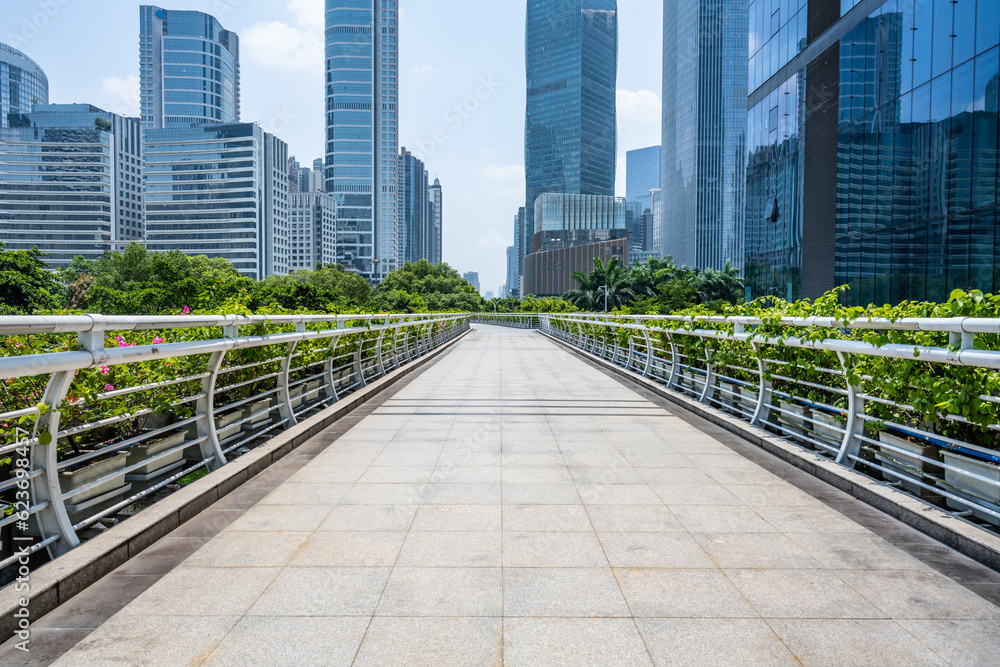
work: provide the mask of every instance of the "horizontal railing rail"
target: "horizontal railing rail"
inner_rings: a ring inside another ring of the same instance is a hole
[[[538,315],[541,331],[617,365],[782,437],[991,529],[1000,527],[1000,354],[996,334],[1000,333],[1000,319],[966,318],[857,319],[849,320],[825,317],[794,318],[633,316],[576,313]]]
[[[536,329],[541,325],[540,315],[534,314],[508,313],[476,313],[471,320],[475,323],[504,326],[517,328]]]
[[[0,452],[0,585],[10,583],[18,561],[28,557],[33,566],[62,554],[150,502],[175,485],[216,469],[271,434],[288,428],[373,381],[447,343],[469,328],[471,317],[461,314],[379,315],[314,315],[147,317],[108,317],[96,315],[57,317],[0,317],[0,423],[5,433]]]

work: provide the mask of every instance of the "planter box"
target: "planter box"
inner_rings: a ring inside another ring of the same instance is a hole
[[[882,448],[875,458],[886,468],[900,472],[903,476],[899,477],[886,473],[882,473],[888,482],[901,482],[904,489],[921,497],[927,497],[935,495],[932,491],[910,482],[906,476],[912,477],[917,475],[915,469],[940,478],[945,469],[915,457],[937,458],[939,450],[935,447],[917,444],[881,431],[879,437],[880,441],[903,450],[909,454]]]
[[[797,440],[806,435],[806,427],[807,423],[804,419],[809,418],[809,409],[805,406],[785,401],[779,401],[779,406],[780,410],[776,410],[778,422],[781,426],[780,432],[784,437]]]
[[[719,396],[722,406],[731,410],[739,400],[740,392],[740,386],[726,381],[721,381],[719,384],[720,387]]]
[[[160,453],[182,444],[187,439],[184,431],[152,441],[148,441],[130,448],[128,455],[127,465],[132,466]],[[157,472],[183,459],[185,451],[180,450],[166,457],[157,460],[132,471],[129,475],[146,475]]]
[[[270,420],[270,412],[263,412],[275,404],[275,399],[270,398],[251,404],[247,409],[247,416],[257,413],[263,413],[254,417],[248,422],[249,426],[256,426],[262,423]]]
[[[79,488],[118,471],[121,473],[89,490],[68,499],[66,506],[71,522],[77,523],[114,505],[121,501],[132,485],[126,484],[124,470],[127,464],[128,453],[123,451],[112,455],[108,458],[72,471],[64,471],[59,473],[60,486],[64,494]]]
[[[946,482],[972,498],[983,500],[994,505],[1000,505],[1000,466],[982,461],[953,452],[942,450],[946,464],[992,481],[992,484],[974,479],[961,473],[945,469],[945,478]],[[1000,526],[1000,519],[982,512],[973,510],[975,516],[993,525]],[[948,507],[962,511],[971,509],[953,500],[947,499]]]
[[[741,409],[741,417],[748,420],[752,418],[756,410],[758,401],[758,392],[745,387],[741,387],[739,401],[737,407]]]
[[[842,446],[845,433],[846,420],[824,411],[814,410],[811,411],[811,418],[816,422],[812,424],[812,429],[815,439],[838,448]]]

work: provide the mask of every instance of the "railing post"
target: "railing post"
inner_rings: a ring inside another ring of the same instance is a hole
[[[43,475],[30,479],[31,496],[37,505],[46,505],[36,515],[42,539],[54,536],[60,537],[46,548],[52,559],[67,552],[81,543],[66,509],[58,473],[58,437],[60,418],[60,408],[75,377],[72,371],[52,373],[42,400],[50,409],[37,417],[34,435],[40,442],[31,448],[31,470],[43,470]],[[103,355],[103,330],[101,330],[101,348],[88,350]],[[42,438],[48,441],[42,444]]]
[[[632,366],[634,362],[635,356],[635,348],[634,339],[630,333],[629,340],[629,350],[627,359],[626,364],[626,368],[632,371]]]
[[[848,413],[843,442],[835,462],[854,468],[857,462],[852,457],[860,456],[865,428],[865,421],[858,416],[865,413],[865,402],[861,386],[853,384],[850,379],[850,367],[848,355],[838,351],[837,355],[844,373],[848,394]]]
[[[698,402],[710,404],[714,388],[716,375],[715,366],[711,361],[713,356],[712,350],[706,348],[706,369],[705,384],[701,395]]]
[[[654,362],[654,354],[651,334],[647,328],[643,330],[646,346],[646,364],[642,374],[643,377],[649,377],[652,371]]]
[[[337,356],[336,351],[341,335],[336,335],[331,339],[330,352],[330,358],[324,363],[324,374],[326,386],[326,392],[327,398],[332,400],[332,404],[339,401],[339,396],[336,390],[336,380],[334,374],[334,363]],[[338,328],[340,328],[340,322],[338,321]]]
[[[279,412],[282,418],[288,421],[290,427],[298,423],[292,406],[289,385],[291,364],[294,353],[297,346],[297,342],[288,343],[288,351],[281,364],[281,369],[278,376],[278,402]],[[296,333],[305,333],[305,323],[298,323],[296,326]]]
[[[758,359],[759,381],[758,402],[753,416],[751,419],[751,425],[760,426],[768,421],[770,417],[773,390],[772,383],[767,377],[769,371],[767,360],[763,358],[762,347],[761,343],[752,343],[753,348]]]
[[[671,352],[671,364],[670,373],[667,382],[667,386],[673,389],[675,389],[679,380],[680,371],[679,368],[680,365],[677,346],[672,333],[667,332],[666,334]]]
[[[210,472],[216,470],[227,462],[219,441],[215,421],[215,394],[219,372],[221,368],[227,351],[221,351],[212,354],[208,360],[207,369],[210,375],[202,380],[201,392],[202,396],[197,403],[198,420],[196,424],[196,433],[201,440],[199,446],[203,462],[212,459],[206,466]],[[234,344],[238,337],[238,327],[233,327],[226,330],[226,335],[234,340]]]
[[[354,364],[357,376],[359,387],[363,387],[367,386],[367,382],[364,376],[363,359],[364,334],[358,334],[357,347],[354,357]]]

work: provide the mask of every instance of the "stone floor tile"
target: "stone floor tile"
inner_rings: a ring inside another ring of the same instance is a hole
[[[353,568],[316,567],[312,568],[288,568],[282,571],[249,611],[247,616],[277,617],[298,616],[370,616],[374,611],[390,574],[391,568]]]
[[[777,533],[777,529],[767,522],[751,508],[743,506],[729,506],[721,505],[709,506],[681,505],[671,507],[671,510],[684,527],[692,533],[756,532]]]
[[[582,505],[503,505],[503,531],[522,532],[592,532],[593,528],[588,512]]]
[[[376,616],[399,616],[498,617],[502,615],[504,595],[501,570],[497,568],[439,568],[395,567],[376,610]]]
[[[185,561],[185,567],[281,567],[287,564],[309,538],[310,532],[259,532],[249,538],[245,533],[233,531],[224,531],[212,539]]]
[[[125,607],[118,615],[195,616],[239,616],[247,611],[275,579],[280,572],[280,568],[246,567],[212,568],[182,566],[170,572]]]
[[[887,620],[811,619],[792,620],[788,619],[769,620],[769,625],[803,664],[818,667],[908,667],[941,666],[948,664],[924,644],[895,623]],[[977,663],[964,663],[972,666]]]
[[[351,666],[370,620],[363,617],[306,617],[266,618],[249,616],[241,619],[203,664],[213,667],[272,667],[276,665],[293,665],[297,667]]]
[[[333,508],[329,506],[321,505],[288,506],[280,505],[261,505],[250,509],[228,527],[226,531],[248,532],[312,531],[318,528]]]
[[[650,483],[651,487],[664,504],[670,507],[693,506],[736,507],[744,505],[743,501],[731,493],[724,487],[714,483],[703,485],[689,485],[670,483]]]
[[[410,529],[414,531],[501,531],[501,508],[499,504],[493,505],[475,505],[447,504],[435,505],[425,504],[419,508]]]
[[[350,531],[352,532],[318,532],[312,535],[287,565],[291,567],[368,567],[393,566],[406,536],[405,532]]]
[[[770,533],[700,533],[694,535],[697,541],[719,567],[725,569],[819,569],[821,565],[787,537]]]
[[[714,564],[705,551],[690,534],[678,532],[668,533],[634,532],[601,532],[599,537],[611,566],[615,568],[659,568],[688,569],[711,568]]]
[[[395,504],[419,504],[427,484],[357,484],[341,499],[341,504],[365,504],[372,505]]]
[[[397,484],[402,483],[414,483],[423,484],[429,481],[434,470],[434,467],[376,466],[372,466],[356,481],[360,484],[381,483]]]
[[[757,618],[757,614],[722,571],[715,569],[691,570],[679,570],[623,568],[615,571],[616,576],[632,614],[636,617],[703,618]]]
[[[503,565],[508,568],[543,567],[553,568],[560,567],[608,567],[608,561],[596,534],[592,532],[503,532]]]
[[[652,664],[636,625],[631,619],[603,618],[592,619],[578,618],[516,619],[505,620],[503,637],[504,651],[504,665],[511,667],[564,667],[638,667]]]
[[[663,503],[654,491],[647,484],[598,484],[578,483],[577,487],[584,503],[588,505],[659,505]]]
[[[594,527],[599,532],[685,532],[686,530],[676,518],[670,509],[662,505],[588,505],[587,511]]]
[[[761,616],[768,618],[811,618],[815,619],[852,618],[859,619],[888,618],[887,614],[873,605],[837,576],[836,572],[825,570],[732,570],[727,572],[732,582],[751,603]]]
[[[572,484],[504,484],[502,490],[502,500],[504,505],[577,505],[582,504],[576,485]]]
[[[892,619],[958,620],[1000,620],[1000,608],[994,605],[942,575],[931,570],[848,570],[837,572],[838,576]]]
[[[502,621],[498,618],[417,618],[377,617],[372,620],[353,667],[479,667],[483,665],[498,665],[502,663]]]
[[[503,572],[503,601],[505,617],[617,617],[626,618],[630,615],[619,587],[611,570],[604,568],[583,569],[505,568]]]
[[[418,508],[418,504],[373,505],[340,505],[333,509],[317,529],[321,531],[404,531],[409,529]]]
[[[442,532],[412,531],[408,534],[398,558],[397,565],[405,567],[500,567],[502,563],[501,532],[498,530],[482,532],[466,532],[446,531]]]
[[[639,618],[635,622],[657,666],[681,666],[698,667],[716,665],[728,667],[777,667],[783,665],[793,666],[801,664],[763,620],[751,619],[718,619],[708,618],[698,619],[676,618],[667,619]]]
[[[842,535],[834,533],[787,533],[785,534],[826,568],[851,570],[858,569],[926,569],[925,564],[876,535],[869,533],[852,534],[848,540]]]
[[[501,500],[501,484],[495,484],[473,483],[469,484],[459,483],[433,483],[428,485],[421,501],[426,504],[499,504]]]
[[[943,659],[953,665],[995,665],[1000,652],[1000,621],[994,620],[899,620],[898,624]]]

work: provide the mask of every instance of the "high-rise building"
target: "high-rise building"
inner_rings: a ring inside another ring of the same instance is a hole
[[[34,105],[47,105],[49,101],[47,76],[38,64],[13,47],[0,43],[0,129],[9,127],[8,118],[9,114],[26,114],[32,111]]]
[[[401,152],[399,168],[400,180],[400,218],[403,223],[402,241],[403,245],[402,255],[405,262],[414,262],[424,259],[433,262],[436,255],[434,220],[434,209],[430,197],[430,190],[428,184],[428,175],[423,162],[414,156],[404,148]]]
[[[671,255],[678,264],[691,267],[721,269],[728,260],[741,267],[743,258],[744,220],[746,106],[747,0],[664,0],[662,167],[661,174],[664,208],[662,214],[661,255]]]
[[[0,130],[0,237],[11,250],[38,248],[47,255],[46,261],[53,269],[65,265],[77,255],[93,260],[108,251],[122,248],[130,242],[141,242],[144,236],[143,159],[140,129],[137,119],[127,119],[86,104],[62,105],[39,105],[31,113],[10,115],[11,127]]]
[[[326,0],[326,101],[327,125],[326,191],[337,199],[339,225],[349,227],[350,234],[341,235],[338,250],[344,266],[373,280],[379,280],[401,264],[401,230],[398,201],[398,20],[396,0]]]
[[[226,30],[216,18],[203,12],[170,10],[144,4],[140,8],[140,94],[142,127],[148,129],[185,128],[208,123],[235,123],[240,121],[240,82],[239,39],[236,33]]]
[[[618,43],[617,0],[529,0],[527,5],[526,48],[527,99],[525,129],[526,213],[522,250],[528,253],[535,230],[535,198],[544,193],[614,196],[615,189],[617,132],[616,127],[616,102]]]
[[[433,220],[429,226],[434,239],[428,243],[428,250],[432,253],[429,259],[432,264],[440,264],[443,260],[443,195],[441,183],[437,177],[429,189],[429,196],[432,207],[431,215]]]
[[[289,194],[297,194],[302,192],[301,185],[302,173],[302,169],[299,163],[294,156],[290,156],[288,160],[288,168]]]
[[[879,2],[812,0],[794,11],[774,12],[768,3],[756,0],[750,4],[750,92],[748,104],[747,274],[750,296],[815,297],[838,285],[849,285],[847,304],[896,303],[906,300],[945,301],[952,290],[974,288],[989,292],[1000,290],[997,182],[1000,165],[1000,117],[996,97],[1000,55],[1000,3],[933,0],[915,3],[890,0]]]
[[[270,274],[288,273],[288,149],[285,143],[256,124],[213,125],[184,129],[145,130],[147,248],[151,251],[181,250],[184,254],[226,258],[245,276],[259,280]]]
[[[336,252],[337,238],[336,201],[324,192],[309,192],[290,195],[290,201],[288,242],[289,271],[314,270],[320,265],[331,265],[337,262]]]
[[[514,244],[517,256],[517,272],[518,278],[517,287],[520,293],[521,283],[523,278],[524,268],[524,259],[530,251],[531,240],[525,236],[526,217],[527,219],[525,207],[520,207],[517,214],[514,219]]]
[[[643,215],[650,207],[650,194],[652,190],[660,188],[660,174],[661,164],[660,145],[626,152],[626,227],[629,232],[630,248],[640,251],[650,250],[652,240],[643,224]]]
[[[502,291],[502,296],[519,296],[519,277],[517,272],[518,268],[518,263],[517,250],[516,246],[509,246],[506,250],[507,270],[505,287]]]
[[[481,293],[481,288],[480,283],[479,276],[478,272],[466,272],[462,277],[475,289],[477,293]]]
[[[626,198],[545,193],[536,198],[534,216],[536,231],[532,238],[531,252],[524,260],[523,293],[539,296],[554,296],[562,294],[576,286],[572,276],[577,271],[589,274],[593,269],[593,260],[598,257],[605,261],[616,256],[625,264],[628,260],[626,217]]]

